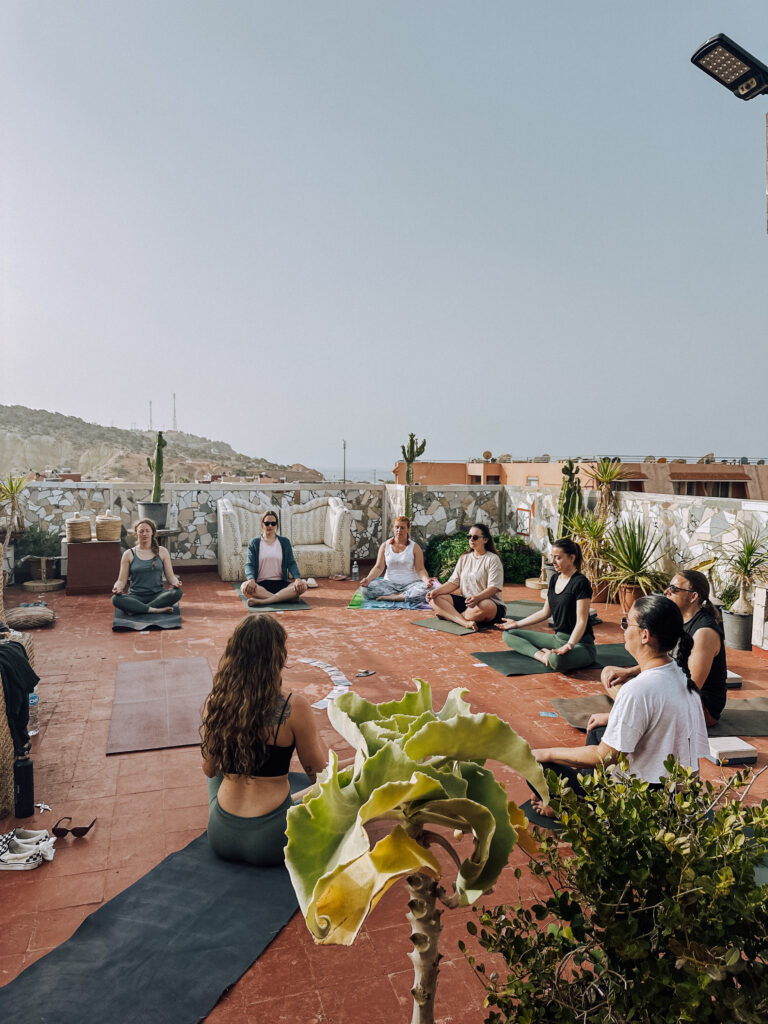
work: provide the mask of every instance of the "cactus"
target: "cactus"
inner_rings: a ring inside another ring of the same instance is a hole
[[[405,511],[406,516],[411,518],[412,514],[413,463],[423,454],[426,446],[426,438],[418,444],[414,433],[410,433],[407,445],[401,445],[401,449],[404,460],[406,464],[406,488]]]
[[[572,458],[565,463],[562,470],[563,478],[558,504],[558,537],[570,536],[570,521],[573,515],[581,511],[582,503],[582,496],[581,483],[578,470]]]
[[[156,440],[155,453],[154,458],[147,458],[147,464],[154,478],[151,502],[156,503],[162,500],[163,455],[163,449],[167,444],[163,436],[161,431],[158,431]]]

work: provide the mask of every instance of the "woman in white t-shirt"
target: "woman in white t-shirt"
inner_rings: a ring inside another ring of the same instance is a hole
[[[588,720],[587,746],[533,749],[533,754],[542,765],[567,778],[572,790],[584,793],[576,776],[590,772],[599,762],[612,763],[621,752],[626,756],[632,774],[647,781],[653,787],[660,786],[666,774],[664,762],[671,754],[683,765],[697,769],[699,760],[710,752],[701,700],[688,670],[688,658],[694,641],[683,627],[682,613],[675,603],[663,595],[650,595],[637,600],[621,622],[627,651],[637,660],[641,672],[622,687],[610,712],[594,715]],[[535,798],[532,803],[535,810],[548,816],[555,813]],[[668,654],[677,647],[674,661]]]
[[[472,630],[477,630],[480,624],[499,622],[505,617],[506,609],[502,596],[503,578],[503,566],[491,538],[489,530],[484,524],[476,523],[468,530],[469,552],[460,556],[452,575],[447,582],[432,589],[426,596],[437,617],[449,620]]]
[[[370,600],[402,602],[417,606],[423,603],[430,580],[424,564],[423,551],[409,538],[410,520],[406,515],[395,517],[393,524],[393,537],[380,546],[376,563],[360,584],[365,598]]]

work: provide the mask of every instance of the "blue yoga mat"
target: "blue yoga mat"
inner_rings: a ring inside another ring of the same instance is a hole
[[[207,1016],[225,990],[243,975],[294,914],[298,906],[286,867],[261,868],[220,860],[210,850],[205,832],[182,850],[171,855],[133,885],[88,916],[70,939],[29,967],[0,991],[0,1020],[39,1024],[82,1024],[85,1020],[117,1024],[197,1024]],[[293,792],[309,784],[305,775],[290,773]]]

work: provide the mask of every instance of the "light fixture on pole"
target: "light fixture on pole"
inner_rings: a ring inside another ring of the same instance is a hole
[[[343,447],[343,483],[346,483],[346,453],[347,443],[345,439],[342,443]]]
[[[736,96],[743,100],[748,100],[758,95],[768,92],[768,67],[727,36],[721,33],[706,41],[692,56],[691,62],[732,92]]]

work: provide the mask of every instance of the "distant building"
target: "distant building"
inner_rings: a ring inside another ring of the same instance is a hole
[[[622,462],[628,476],[614,485],[614,489],[660,494],[679,494],[721,498],[736,498],[768,500],[768,467],[763,460],[751,463],[743,459],[715,460],[712,455],[697,462],[689,462],[684,459],[648,458],[641,462]],[[508,455],[497,459],[492,458],[466,462],[417,462],[413,464],[414,483],[427,488],[456,484],[471,485],[500,484],[532,488],[561,486],[563,460],[550,461],[547,455],[534,460],[513,460]],[[405,484],[406,463],[398,460],[392,472],[398,484]],[[593,460],[581,460],[582,485],[589,488],[589,481],[583,471]]]

